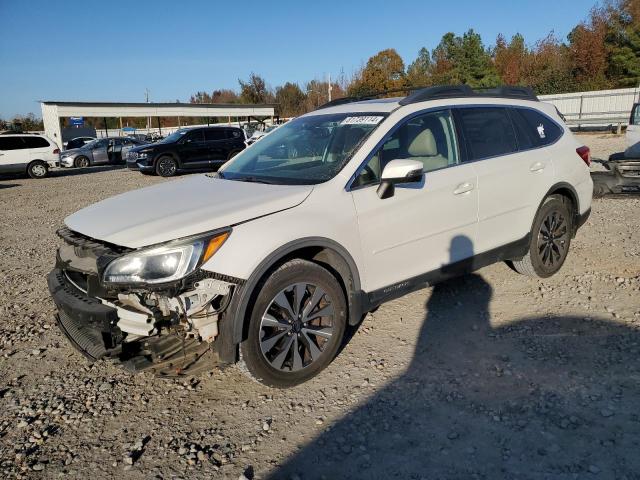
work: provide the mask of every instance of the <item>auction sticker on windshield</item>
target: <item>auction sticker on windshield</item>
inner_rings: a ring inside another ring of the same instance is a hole
[[[346,118],[339,123],[342,125],[376,125],[385,117],[381,116],[351,116]]]

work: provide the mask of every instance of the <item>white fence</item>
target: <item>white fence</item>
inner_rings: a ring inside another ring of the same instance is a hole
[[[627,125],[633,105],[640,100],[640,87],[620,89],[593,91],[539,96],[540,100],[554,104],[565,117],[567,124],[578,127],[585,126],[615,126],[619,129],[623,126]]]

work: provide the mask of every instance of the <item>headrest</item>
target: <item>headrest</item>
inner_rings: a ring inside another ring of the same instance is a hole
[[[409,146],[408,151],[409,155],[418,157],[435,156],[438,154],[436,142],[433,134],[430,129],[425,129],[415,137]]]

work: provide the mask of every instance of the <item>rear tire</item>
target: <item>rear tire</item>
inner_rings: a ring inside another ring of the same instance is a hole
[[[27,173],[30,178],[36,179],[45,178],[48,174],[48,165],[44,162],[40,160],[37,160],[30,163],[27,168]]]
[[[564,263],[567,257],[573,232],[573,210],[570,200],[560,195],[551,195],[544,200],[536,215],[532,228],[529,248],[526,255],[522,258],[517,260],[511,260],[508,264],[517,272],[524,275],[540,278],[547,278],[558,272]]]
[[[159,176],[166,177],[171,177],[175,175],[177,171],[177,165],[176,161],[171,157],[166,155],[159,158],[156,163],[156,172]]]
[[[343,339],[347,321],[347,310],[345,296],[339,283],[331,273],[315,263],[299,259],[294,259],[282,265],[260,285],[250,316],[247,337],[240,345],[240,369],[254,380],[270,387],[288,388],[309,380],[331,363],[338,351]]]

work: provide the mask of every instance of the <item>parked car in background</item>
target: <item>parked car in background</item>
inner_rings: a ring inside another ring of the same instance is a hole
[[[347,327],[359,324],[366,313],[409,292],[505,260],[513,270],[530,277],[547,278],[560,271],[576,233],[590,215],[593,185],[589,173],[589,149],[578,142],[551,105],[540,102],[530,90],[517,86],[478,91],[462,86],[419,89],[406,97],[360,101],[344,99],[297,118],[238,155],[213,175],[197,175],[183,181],[167,182],[112,197],[69,216],[58,233],[63,241],[47,283],[58,309],[58,324],[74,346],[91,358],[109,358],[134,371],[184,374],[213,366],[213,355],[221,363],[241,362],[241,370],[256,381],[275,387],[290,387],[312,378],[331,362],[343,344]],[[190,146],[206,131],[179,132],[172,142]],[[150,152],[146,158],[159,160],[162,156]]]
[[[95,140],[97,139],[94,137],[90,137],[84,136],[82,137],[77,137],[71,140],[65,144],[65,150],[77,149],[82,147],[86,144]]]
[[[262,131],[259,130],[255,130],[251,136],[246,141],[247,145],[251,145],[279,127],[279,125],[271,125],[273,126],[266,127],[266,129]]]
[[[151,144],[151,142],[143,138],[133,137],[124,137],[120,152],[120,159],[119,159],[122,163],[126,163],[126,161],[128,154],[132,149],[137,147]]]
[[[118,137],[116,138],[108,138],[98,139],[88,143],[81,148],[64,151],[60,156],[60,165],[64,167],[86,167],[90,166],[123,163],[121,152],[124,146],[132,147],[142,145],[140,141],[132,138],[124,137]]]
[[[58,165],[58,161],[59,149],[55,142],[43,135],[25,134],[14,134],[8,133],[0,136],[0,173],[20,173],[29,175],[32,178],[42,178],[47,176],[50,168]]]
[[[154,173],[161,176],[167,177],[175,175],[179,170],[198,169],[216,169],[222,165],[246,147],[244,133],[239,127],[229,127],[215,126],[213,127],[200,127],[180,129],[167,137],[163,140],[152,144],[134,148],[130,150],[126,160],[128,168],[146,173]]]

